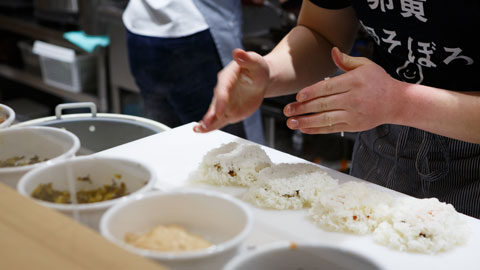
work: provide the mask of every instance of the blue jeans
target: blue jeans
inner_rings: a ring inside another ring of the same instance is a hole
[[[174,127],[194,121],[199,121],[207,111],[213,96],[213,90],[217,81],[217,73],[223,68],[209,29],[189,36],[177,38],[162,38],[137,35],[127,30],[127,46],[131,71],[140,89],[144,104],[145,116],[172,127]],[[246,137],[242,122],[227,126],[223,130],[241,137]]]

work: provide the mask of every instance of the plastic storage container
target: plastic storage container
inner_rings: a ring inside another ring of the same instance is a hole
[[[26,41],[21,41],[17,44],[20,49],[24,66],[25,71],[26,71],[31,74],[34,74],[40,76],[41,72],[39,56],[33,53],[33,48],[32,44]]]
[[[75,50],[39,41],[34,41],[33,52],[40,56],[40,64],[42,73],[42,77],[45,83],[72,92],[79,92],[91,90],[96,87],[97,79],[97,56],[93,54],[76,55]]]

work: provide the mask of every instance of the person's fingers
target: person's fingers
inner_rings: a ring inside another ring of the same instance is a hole
[[[217,79],[217,83],[214,89],[214,97],[212,103],[215,113],[217,117],[221,118],[225,115],[230,96],[230,92],[231,92],[233,88],[235,83],[238,79],[240,71],[240,67],[236,62],[232,61],[232,62],[228,64],[226,68],[219,72]]]
[[[347,115],[346,111],[342,110],[335,110],[331,111],[313,114],[292,117],[287,120],[287,125],[289,128],[294,130],[299,129],[303,129],[323,127],[327,127],[335,125],[342,123],[346,123],[345,120]]]
[[[332,95],[339,94],[350,91],[351,87],[350,76],[339,75],[339,76],[334,77],[327,80],[323,80],[305,88],[301,90],[297,93],[296,98],[297,102],[304,102],[313,99]]]
[[[227,125],[228,123],[225,118],[223,119],[219,119],[215,117],[214,117],[210,123],[210,125],[209,126],[205,126],[203,123],[203,121],[200,121],[199,126],[202,128],[196,132],[203,133],[209,132],[211,131],[220,129]]]
[[[285,116],[289,117],[299,115],[311,113],[316,113],[334,110],[341,109],[342,99],[344,98],[342,94],[338,95],[333,95],[311,99],[304,102],[293,102],[285,106],[283,111]]]
[[[235,49],[232,54],[233,55],[233,59],[237,62],[240,67],[246,69],[254,69],[258,68],[258,64],[263,60],[262,56],[254,52],[247,52],[241,49]]]
[[[217,86],[215,89],[215,94],[212,105],[214,113],[217,118],[223,119],[226,113],[226,110],[229,99],[229,93],[228,89],[217,89]]]
[[[206,126],[202,120],[193,128],[194,132],[201,133],[206,133],[215,130],[219,129],[225,126],[227,123],[216,118],[213,118],[211,121],[209,126]]]
[[[196,132],[200,133],[204,133],[219,129],[228,124],[227,122],[227,118],[223,117],[224,118],[218,118],[214,110],[214,106],[211,106],[207,112],[202,119],[202,120],[199,121],[198,125],[194,126],[193,130]]]
[[[202,133],[203,132],[208,132],[213,124],[216,118],[214,108],[214,100],[212,100],[212,102],[209,107],[209,108],[203,117],[199,122],[198,124],[194,126],[193,130],[196,132]]]
[[[310,128],[300,129],[301,132],[307,134],[326,134],[342,132],[349,130],[349,125],[345,123],[339,123],[331,126],[322,127]]]
[[[235,49],[233,52],[233,57],[235,61],[240,67],[239,80],[243,85],[249,88],[255,85],[255,81],[254,83],[255,74],[260,74],[261,72],[260,70],[265,67],[262,64],[264,61],[262,56],[257,53],[253,52],[247,52],[241,49]]]
[[[200,133],[207,132],[220,128],[227,124],[227,120],[224,113],[218,113],[217,110],[218,107],[222,107],[223,105],[218,106],[218,100],[216,95],[215,94],[210,105],[207,111],[203,117],[202,120],[200,120],[198,125],[194,126],[193,130]]]
[[[362,65],[367,64],[371,62],[368,58],[362,57],[353,57],[341,52],[337,47],[333,47],[331,51],[332,58],[337,67],[346,72],[354,69],[357,68]]]

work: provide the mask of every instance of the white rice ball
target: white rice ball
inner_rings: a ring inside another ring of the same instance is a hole
[[[244,194],[243,199],[250,202],[255,205],[265,208],[282,209],[300,209],[306,207],[310,207],[313,202],[320,192],[332,189],[338,185],[338,180],[334,179],[319,167],[312,164],[302,163],[292,164],[282,163],[263,169],[260,173],[257,183],[251,186],[248,191]]]
[[[265,168],[271,166],[272,162],[263,149],[256,144],[232,142],[227,144],[223,144],[219,147],[211,150],[204,156],[200,165],[197,171],[194,175],[197,181],[215,185],[249,186],[253,183],[257,181],[258,173]]]
[[[309,211],[309,215],[319,227],[329,231],[350,232],[348,233],[364,234],[372,232],[378,224],[382,222],[387,214],[394,198],[389,194],[369,187],[364,183],[350,181],[340,185],[336,189],[321,193]]]
[[[456,211],[452,205],[440,202],[435,198],[425,199],[407,198],[399,198],[387,219],[378,226],[373,235],[375,241],[380,244],[402,251],[411,251],[425,253],[434,253],[448,250],[457,245],[460,245],[466,242],[470,231],[464,219]]]

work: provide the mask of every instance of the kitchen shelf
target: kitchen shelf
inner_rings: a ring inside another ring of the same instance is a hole
[[[63,33],[54,29],[40,25],[35,22],[34,18],[16,18],[3,15],[0,15],[0,29],[16,33],[22,35],[30,37],[36,39],[44,40],[48,42],[55,42],[57,45],[77,50],[81,49],[63,38]]]
[[[100,99],[93,95],[84,93],[76,93],[67,91],[63,89],[52,86],[47,84],[39,77],[18,69],[9,66],[4,64],[0,64],[0,75],[4,77],[24,84],[54,95],[62,97],[69,99],[73,101],[87,101],[94,102],[98,107],[100,103]]]
[[[4,64],[0,64],[0,75],[10,79],[30,86],[36,89],[61,97],[74,101],[80,102],[89,101],[96,104],[100,112],[108,112],[108,99],[107,88],[106,67],[105,63],[106,59],[106,48],[101,48],[92,53],[98,55],[98,88],[96,94],[78,93],[71,92],[63,89],[45,84],[41,78],[23,71]],[[0,30],[4,30],[28,37],[32,39],[46,41],[61,46],[73,49],[79,52],[83,51],[79,47],[69,42],[63,38],[63,32],[55,29],[38,24],[33,17],[20,18],[12,17],[4,15],[0,15]]]

